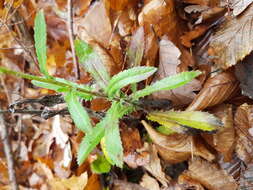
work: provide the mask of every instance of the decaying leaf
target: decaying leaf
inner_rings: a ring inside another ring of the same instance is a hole
[[[214,56],[215,56],[214,61],[218,67],[226,69],[234,65],[239,61],[243,59],[246,55],[250,54],[253,49],[253,31],[252,33],[253,27],[253,3],[244,13],[237,17],[231,20],[227,20],[220,28],[211,40],[210,47],[212,48]],[[243,2],[245,1],[240,1]]]
[[[253,73],[253,55],[252,53],[244,59],[243,62],[238,63],[235,67],[235,73],[237,78],[240,82],[240,87],[242,91],[242,94],[247,96],[252,99],[253,99],[253,83],[252,85],[253,79],[252,81]]]
[[[149,190],[139,185],[134,183],[130,183],[125,181],[119,180],[115,180],[113,186],[112,190]]]
[[[185,173],[181,174],[178,178],[178,182],[181,186],[182,185],[187,188],[193,188],[195,190],[204,190],[204,188],[200,183],[199,181],[192,178],[188,175]]]
[[[251,130],[252,130],[253,122],[253,116],[252,118],[253,110],[253,105],[244,104],[237,108],[234,120],[236,129],[237,137],[236,147],[235,150],[239,158],[245,162],[246,164],[252,162],[253,160],[253,136]]]
[[[181,55],[181,51],[165,36],[163,36],[163,37],[159,44],[160,49],[159,50],[159,65],[158,70],[155,77],[153,81],[157,81],[169,76],[171,76],[177,74],[179,64],[181,63],[179,59]],[[172,101],[174,105],[181,105],[188,104],[193,100],[196,95],[193,91],[197,91],[199,90],[201,86],[200,82],[196,79],[193,79],[192,81],[185,85],[181,87],[168,91],[161,91],[157,92],[152,95],[155,98],[164,99],[168,99]]]
[[[170,180],[170,177],[165,175],[165,174],[161,166],[160,159],[158,156],[157,151],[158,151],[155,145],[150,145],[149,144],[148,149],[150,153],[150,160],[148,164],[143,166],[143,167],[153,175],[164,187],[167,187]]]
[[[233,1],[229,3],[233,4],[231,6],[233,10],[233,15],[236,16],[237,16],[243,12],[253,1],[253,0],[231,0]]]
[[[90,36],[95,40],[100,43],[105,47],[106,47],[109,45],[109,41],[111,37],[112,29],[110,19],[108,16],[108,14],[105,6],[104,1],[98,1],[100,2],[95,2],[90,8],[84,18],[81,23],[89,35]]]
[[[224,156],[224,161],[230,161],[232,157],[233,149],[234,151],[235,139],[235,132],[233,124],[233,120],[232,107],[231,105],[221,105],[212,109],[212,113],[216,116],[223,122],[224,126],[224,127],[219,129],[216,134],[202,134],[202,135],[208,143]]]
[[[159,133],[154,129],[147,123],[143,120],[142,123],[148,132],[149,135],[152,140],[157,146],[156,146],[158,150],[159,154],[163,159],[169,163],[176,163],[184,161],[188,159],[192,154],[195,155],[200,156],[210,161],[214,160],[214,155],[210,153],[204,145],[194,140],[193,136],[192,136],[184,134],[178,134],[164,135]]]
[[[214,164],[208,162],[199,158],[195,158],[195,159],[190,161],[188,171],[185,172],[186,176],[187,175],[194,180],[195,180],[201,184],[209,190],[237,190],[238,185],[237,184],[233,178],[227,174],[224,170],[220,169]]]
[[[147,174],[144,174],[140,183],[140,185],[148,189],[152,188],[152,190],[160,190],[159,183],[152,177]]]
[[[72,190],[83,190],[87,183],[88,179],[87,173],[83,173],[82,175],[78,176],[73,176],[67,179],[55,178],[51,179],[49,182],[50,185],[52,189],[56,189],[67,190],[71,189]]]
[[[220,104],[229,98],[238,90],[238,82],[235,77],[233,73],[229,71],[225,71],[225,72],[220,73],[215,76],[210,78],[205,82],[204,86],[193,101],[186,110],[202,110],[208,107],[209,107]]]

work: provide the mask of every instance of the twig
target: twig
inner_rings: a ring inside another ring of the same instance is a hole
[[[74,39],[73,35],[74,37],[73,30],[73,13],[72,0],[68,0],[67,4],[68,10],[67,24],[68,30],[69,38],[72,54],[73,63],[75,68],[75,73],[76,79],[80,79],[80,72],[79,65],[77,61],[75,52],[74,43]]]
[[[19,189],[18,186],[15,173],[13,157],[9,140],[8,136],[8,132],[4,122],[3,115],[0,115],[0,135],[3,142],[4,150],[7,162],[8,168],[9,179],[12,190],[17,190]]]

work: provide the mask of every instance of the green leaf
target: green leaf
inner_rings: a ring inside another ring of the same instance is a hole
[[[81,165],[85,160],[93,149],[97,146],[103,137],[105,132],[104,123],[103,119],[101,122],[100,122],[93,128],[91,133],[86,135],[83,139],[79,147],[77,159],[78,165]]]
[[[100,86],[103,89],[105,89],[110,79],[110,77],[108,73],[106,68],[101,60],[97,54],[88,44],[83,41],[79,40],[75,40],[75,49],[80,62],[87,72],[89,72],[96,81]]]
[[[156,130],[160,133],[167,135],[169,135],[174,133],[176,132],[172,129],[165,126],[159,126]]]
[[[74,91],[70,91],[65,94],[64,98],[67,104],[68,109],[70,113],[71,117],[74,121],[74,122],[78,129],[79,129],[84,132],[88,135],[92,132],[92,125],[89,116],[87,112],[81,104],[78,99],[78,97]]]
[[[38,59],[40,70],[45,76],[49,77],[49,73],[48,73],[46,65],[47,55],[47,49],[46,45],[47,37],[46,28],[46,24],[43,10],[40,10],[36,15],[35,19],[34,28],[34,35],[36,54]]]
[[[127,85],[136,83],[146,79],[155,73],[157,69],[153,67],[139,66],[140,67],[135,67],[124,71],[119,73],[119,74],[113,76],[108,85],[106,89],[106,91],[109,97],[113,97],[120,89]]]
[[[109,172],[111,168],[111,164],[106,160],[105,156],[99,156],[96,160],[92,162],[91,166],[91,170],[95,173],[99,174],[103,173],[107,173]]]
[[[188,72],[182,72],[178,74],[168,77],[156,82],[153,84],[149,86],[148,86],[142,90],[137,91],[137,92],[132,94],[131,97],[132,98],[136,100],[140,98],[151,94],[158,91],[165,90],[169,90],[177,88],[186,84],[196,77],[200,75],[202,73],[199,71],[192,71]]]
[[[184,126],[199,129],[205,131],[212,131],[216,130],[223,125],[222,121],[217,118],[211,114],[207,113],[208,112],[192,111],[181,111],[183,112],[177,111],[167,111],[165,112],[152,112],[148,114],[147,118],[150,120],[155,121],[162,125],[166,126],[171,127],[171,121],[173,124],[173,122]]]

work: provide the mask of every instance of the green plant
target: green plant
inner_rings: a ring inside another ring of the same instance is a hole
[[[144,97],[154,92],[162,90],[168,90],[177,88],[189,82],[194,78],[200,75],[200,71],[183,72],[179,74],[161,80],[138,91],[135,89],[131,95],[127,96],[121,91],[122,88],[129,85],[135,88],[137,83],[146,79],[155,73],[157,69],[153,67],[138,66],[119,73],[111,78],[101,60],[94,50],[87,44],[80,40],[76,40],[75,43],[76,52],[80,62],[96,81],[99,89],[84,85],[79,84],[60,78],[50,76],[47,70],[46,61],[46,25],[43,11],[41,11],[36,15],[35,22],[34,35],[36,52],[41,72],[44,75],[41,77],[13,71],[3,67],[0,67],[0,72],[8,74],[12,74],[16,76],[31,80],[34,85],[44,88],[47,88],[63,94],[71,116],[77,128],[85,133],[85,136],[81,142],[78,154],[78,164],[82,164],[91,151],[100,143],[106,160],[111,164],[119,167],[123,167],[123,149],[120,137],[119,126],[119,121],[124,115],[129,114],[135,110],[141,109],[136,104],[140,98]],[[104,97],[111,101],[111,106],[102,120],[94,126],[93,125],[86,110],[79,101],[82,100],[88,101],[97,97]],[[104,162],[104,158],[97,162],[99,163]],[[93,166],[95,169],[99,167]]]

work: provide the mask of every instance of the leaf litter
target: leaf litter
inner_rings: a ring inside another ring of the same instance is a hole
[[[6,125],[13,126],[8,129],[15,158],[16,172],[20,189],[99,189],[103,187],[114,189],[146,189],[165,190],[176,189],[185,190],[190,188],[198,190],[242,189],[249,190],[252,186],[252,144],[253,140],[252,117],[252,102],[232,102],[243,95],[253,98],[251,86],[252,30],[252,0],[234,0],[229,4],[216,0],[186,0],[182,2],[165,0],[131,1],[100,0],[102,1],[77,1],[73,2],[74,22],[74,34],[87,43],[97,55],[90,63],[96,73],[107,71],[110,76],[102,74],[104,83],[108,83],[110,77],[134,66],[155,66],[159,71],[135,88],[142,89],[146,86],[164,78],[185,71],[198,70],[203,71],[201,75],[185,86],[171,90],[155,92],[148,98],[169,100],[173,102],[173,110],[156,109],[148,112],[135,111],[131,116],[129,125],[129,117],[120,122],[119,130],[125,155],[120,155],[125,164],[124,169],[120,170],[113,166],[109,173],[96,174],[90,167],[102,153],[101,147],[95,145],[87,160],[79,167],[76,162],[77,146],[85,134],[77,130],[68,116],[56,116],[46,121],[37,116],[15,114],[11,119],[5,117]],[[40,56],[39,61],[46,65],[50,75],[61,77],[75,81],[72,62],[65,15],[68,4],[57,0],[48,2],[41,1],[37,2],[16,1],[12,6],[17,9],[25,20],[22,25],[26,27],[31,34],[36,10],[41,8],[45,11],[48,38],[47,45],[48,56],[47,63]],[[36,73],[25,50],[11,49],[20,46],[12,36],[20,37],[20,28],[16,27],[11,32],[1,25],[0,56],[1,65],[17,70]],[[1,76],[1,108],[7,108],[8,103],[13,103],[14,93],[20,92],[19,98],[35,98],[55,92],[35,87],[27,81],[8,76]],[[0,182],[3,188],[10,188],[7,170],[8,168],[1,143],[0,150]],[[83,105],[99,113],[104,112],[110,107],[107,101],[95,98],[92,102],[87,101],[77,105],[79,110]],[[205,53],[208,57],[207,65],[203,65],[195,51],[207,34],[211,36]],[[93,81],[87,73],[87,67],[83,66],[80,82],[98,88],[94,83],[100,80]],[[1,21],[9,11],[7,4],[0,3],[0,15]],[[186,165],[178,176],[168,174],[178,169],[178,163]],[[43,109],[35,103],[21,108]],[[190,121],[191,115],[186,114],[199,114],[195,121]],[[97,117],[92,117],[91,124],[99,122]],[[239,171],[240,175],[236,177],[232,171]],[[9,24],[16,24],[9,18]],[[208,123],[203,128],[203,121]],[[34,12],[29,16],[26,12]],[[185,112],[185,117],[179,114]],[[209,132],[202,130],[209,128]],[[129,92],[123,88],[123,92]],[[56,106],[52,110],[60,108]]]

